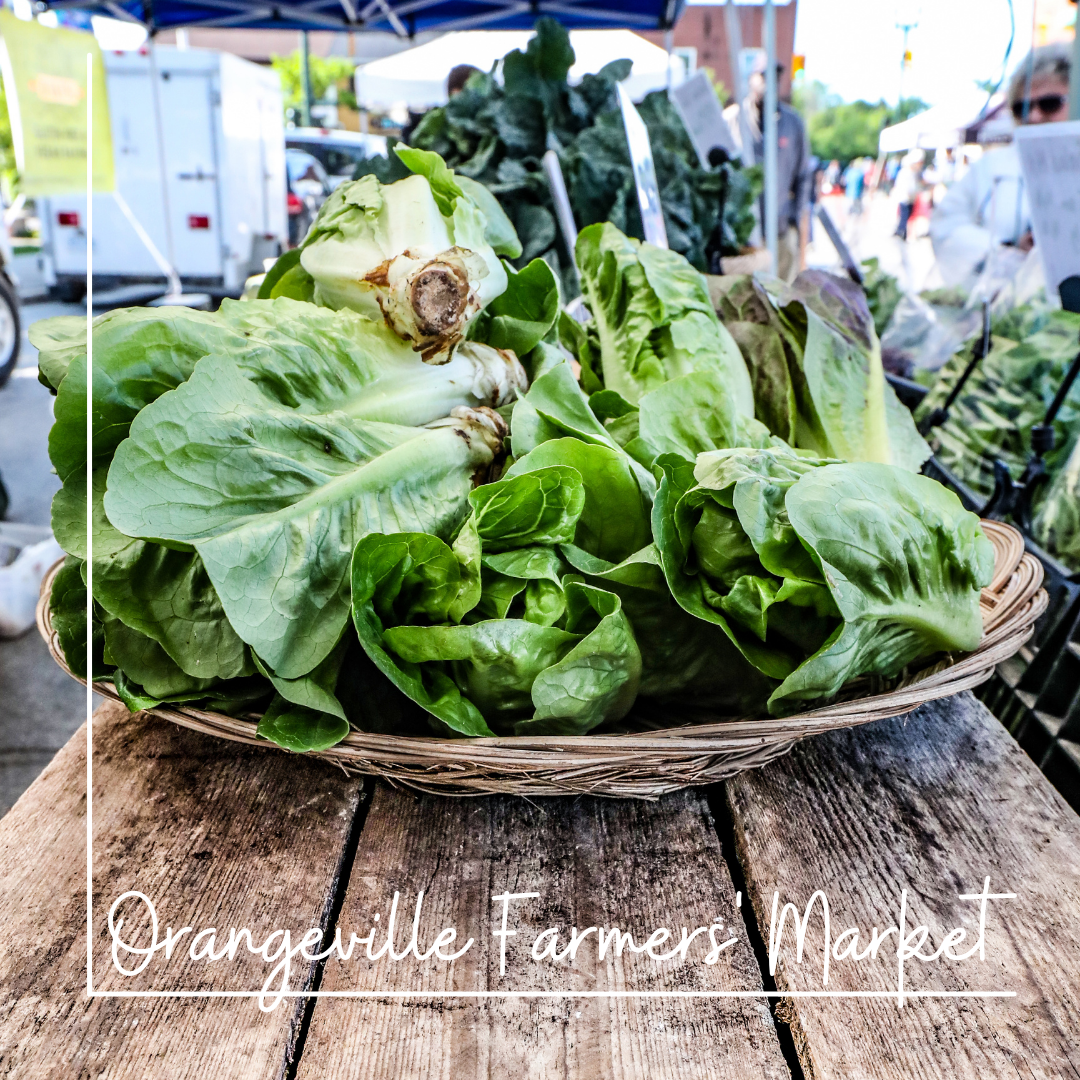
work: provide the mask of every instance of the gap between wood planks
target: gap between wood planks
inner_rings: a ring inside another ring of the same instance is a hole
[[[708,786],[703,790],[721,846],[721,850],[737,893],[742,895],[743,903],[739,909],[750,946],[757,961],[765,991],[773,993],[778,989],[774,978],[769,972],[768,953],[759,929],[747,887],[735,840],[735,826],[728,804],[724,783]],[[793,1035],[793,1027],[782,1017],[789,999],[769,997],[767,1001],[783,1056],[794,1080],[806,1080]]]
[[[320,924],[324,933],[320,952],[327,948],[327,942],[332,941],[341,913],[364,826],[372,801],[376,779],[365,776],[361,793],[324,911],[324,917]],[[315,1009],[320,999],[315,996],[300,999],[285,1051],[284,1061],[278,1075],[280,1080],[295,1080]],[[308,989],[316,993],[322,985],[327,956],[315,962],[311,975]]]
[[[739,912],[766,991],[775,992],[778,988],[769,970],[767,952],[747,892],[745,878],[737,854],[733,821],[723,783],[699,789],[707,804],[719,842],[735,888],[745,901]],[[324,910],[322,950],[332,938],[340,919],[360,842],[378,779],[367,776]],[[278,1080],[296,1080],[315,1010],[321,999],[313,996],[300,999]],[[782,1018],[785,999],[767,998],[767,1002],[784,1059],[793,1080],[806,1080],[789,1022]],[[322,958],[314,964],[308,987],[310,991],[317,992],[322,984],[328,958]]]

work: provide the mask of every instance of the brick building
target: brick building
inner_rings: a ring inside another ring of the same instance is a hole
[[[711,68],[716,79],[721,80],[730,94],[734,94],[736,79],[731,67],[730,54],[726,29],[726,13],[722,4],[687,6],[674,29],[673,46],[677,48],[692,47],[697,50],[696,66]],[[782,99],[789,100],[791,89],[791,58],[794,46],[797,0],[792,0],[788,5],[776,7],[776,44],[778,60],[785,67],[778,90]],[[735,8],[740,24],[743,48],[760,47],[763,43],[763,9],[761,5],[738,4]],[[642,32],[642,36],[663,48],[665,35],[661,32]]]

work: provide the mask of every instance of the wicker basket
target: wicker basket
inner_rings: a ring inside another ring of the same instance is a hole
[[[970,689],[989,678],[997,664],[1014,654],[1029,639],[1035,621],[1048,605],[1040,562],[1025,552],[1021,535],[1010,526],[988,520],[982,524],[995,549],[995,578],[980,600],[986,636],[975,652],[940,660],[881,687],[883,692],[868,694],[870,680],[856,681],[849,689],[849,700],[786,718],[726,719],[707,723],[683,724],[643,734],[456,739],[393,736],[352,731],[342,743],[315,755],[353,772],[378,775],[393,783],[448,796],[511,793],[531,796],[588,793],[619,797],[653,798],[679,788],[710,783],[763,764],[789,751],[796,741],[809,736],[903,714],[928,701]],[[257,723],[181,705],[164,705],[147,711],[165,720],[217,737],[278,750],[255,734]],[[38,626],[56,662],[70,674],[51,624],[48,599],[57,564],[45,578],[37,611]],[[110,681],[94,684],[101,696],[119,699]]]

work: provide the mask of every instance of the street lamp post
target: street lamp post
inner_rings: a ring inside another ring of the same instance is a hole
[[[919,25],[920,12],[918,4],[902,1],[896,6],[895,26],[903,32],[903,40],[898,101],[898,107],[902,109],[904,98],[904,87],[907,68],[910,62],[909,33]]]

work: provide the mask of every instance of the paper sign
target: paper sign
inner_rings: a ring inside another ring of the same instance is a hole
[[[737,155],[735,143],[723,113],[719,100],[708,76],[703,70],[700,70],[671,92],[669,96],[693,143],[702,167],[709,168],[708,154],[715,147],[723,148],[731,158]]]
[[[1066,278],[1080,274],[1080,120],[1059,123],[1026,125],[1017,129],[1014,136],[1020,156],[1032,217],[1034,235],[1042,258],[1048,288],[1056,291]]]
[[[668,243],[648,131],[622,83],[618,87],[618,93],[646,242],[668,249]]]
[[[557,219],[568,250],[572,256],[576,248],[577,232],[575,221],[558,155],[554,150],[547,150],[542,159],[542,163],[552,197]]]
[[[20,191],[31,197],[85,191],[86,185],[87,122],[87,53],[93,56],[93,81],[94,191],[111,191],[115,188],[110,122],[104,70],[100,50],[93,35],[68,29],[44,27],[35,21],[22,21],[6,10],[0,11],[0,32],[4,37],[0,55],[17,166],[20,173]]]

